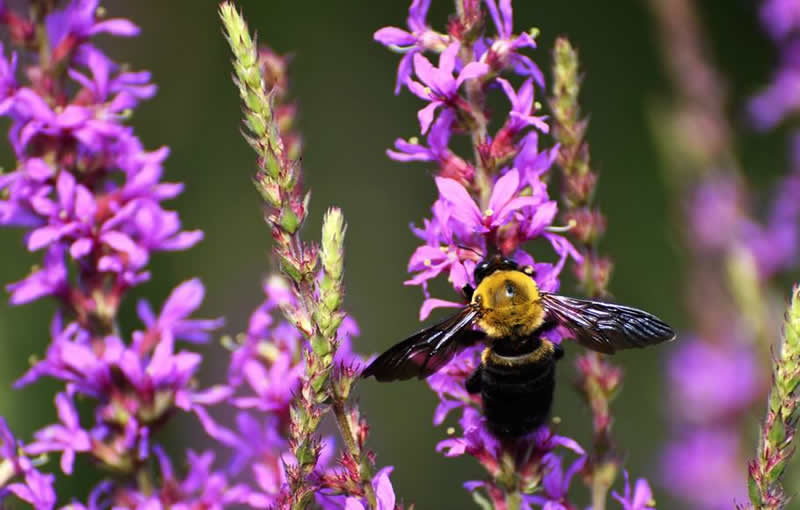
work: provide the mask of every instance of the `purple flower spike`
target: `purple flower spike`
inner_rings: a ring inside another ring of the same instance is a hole
[[[422,99],[431,102],[417,113],[422,133],[426,133],[433,121],[436,110],[441,107],[450,108],[454,106],[458,98],[458,90],[464,81],[478,78],[489,72],[489,66],[483,63],[471,62],[463,66],[457,77],[452,76],[456,66],[457,53],[460,47],[460,43],[454,42],[440,55],[439,67],[434,67],[423,55],[415,54],[413,59],[415,72],[422,84],[408,77],[406,83],[410,91]]]

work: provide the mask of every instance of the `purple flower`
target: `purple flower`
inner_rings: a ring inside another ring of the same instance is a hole
[[[160,447],[156,451],[162,478],[161,490],[149,496],[138,491],[130,490],[121,499],[129,498],[136,502],[136,508],[173,508],[181,510],[190,510],[194,508],[220,509],[235,505],[247,505],[254,508],[263,508],[268,504],[263,494],[254,491],[245,485],[231,483],[222,471],[214,471],[213,466],[215,458],[214,453],[209,451],[200,454],[188,449],[186,463],[189,471],[183,479],[177,476],[168,457]]]
[[[436,393],[440,400],[434,414],[433,423],[438,426],[443,423],[447,416],[452,410],[480,404],[477,396],[471,395],[466,391],[465,384],[466,379],[471,375],[480,363],[480,353],[484,349],[480,346],[474,346],[463,350],[443,368],[427,378],[428,385]]]
[[[87,452],[92,448],[91,439],[87,431],[81,428],[77,411],[71,398],[62,392],[55,396],[56,406],[61,423],[48,426],[36,432],[34,441],[26,447],[26,453],[34,455],[54,451],[62,451],[61,462],[62,471],[66,474],[72,474],[73,466],[76,452]]]
[[[624,470],[624,477],[625,483],[623,496],[619,494],[615,491],[612,491],[612,496],[621,503],[623,510],[645,510],[648,508],[655,508],[655,503],[651,489],[648,483],[645,479],[641,478],[636,481],[635,489],[631,490],[630,482],[628,472]]]
[[[24,446],[13,436],[4,419],[0,416],[0,504],[9,493],[29,503],[37,510],[50,510],[55,506],[56,496],[53,486],[55,478],[53,475],[46,475],[39,472],[24,454]],[[12,481],[16,477],[22,481]]]
[[[144,344],[147,338],[155,338],[181,339],[196,343],[206,343],[210,337],[209,333],[221,327],[224,323],[224,319],[191,319],[187,318],[201,305],[206,290],[199,279],[195,278],[182,283],[172,291],[163,306],[160,314],[156,317],[148,303],[144,299],[138,303],[137,310],[140,318],[147,327],[147,331],[143,333],[134,333],[134,346],[144,352],[148,350]]]
[[[377,500],[377,510],[395,510],[396,497],[389,477],[393,469],[391,466],[382,468],[373,478],[372,484]],[[369,506],[359,498],[357,498],[351,496],[346,499],[344,510],[366,510]]]
[[[452,76],[456,66],[456,59],[460,47],[460,43],[454,42],[445,49],[440,56],[438,68],[433,66],[427,59],[420,54],[415,54],[413,58],[415,73],[422,83],[409,78],[405,81],[410,91],[422,99],[431,102],[417,113],[422,133],[427,132],[434,118],[435,113],[440,107],[449,108],[454,106],[458,98],[458,90],[466,80],[479,78],[489,72],[489,67],[485,64],[477,62],[470,62],[463,66],[457,76]]]
[[[394,27],[385,27],[375,32],[374,39],[395,51],[405,53],[399,64],[395,89],[395,94],[399,94],[401,89],[411,74],[412,60],[416,54],[429,50],[440,52],[447,47],[449,38],[430,29],[426,23],[426,19],[430,4],[430,0],[413,0],[409,9],[409,14],[407,20],[409,31]]]
[[[52,245],[45,255],[42,268],[35,271],[23,280],[7,285],[7,289],[11,294],[10,301],[11,305],[21,305],[46,296],[57,296],[66,293],[68,289],[67,270],[64,258],[65,247],[59,245]]]
[[[47,223],[29,233],[27,240],[28,250],[35,251],[59,241],[64,237],[73,236],[80,239],[90,231],[92,220],[96,211],[96,204],[91,192],[83,186],[77,183],[74,177],[69,172],[62,172],[58,177],[56,184],[57,201],[53,201],[43,196],[31,202],[35,211],[46,219]],[[89,249],[81,250],[81,256],[86,253]],[[75,242],[84,244],[80,240]]]
[[[123,19],[111,19],[99,22],[96,19],[99,0],[72,0],[64,9],[52,12],[46,20],[49,42],[52,46],[56,47],[63,42],[69,35],[80,40],[88,38],[99,33],[107,33],[118,36],[132,37],[138,35],[139,29],[130,21]]]
[[[451,217],[460,224],[461,231],[470,231],[476,233],[486,233],[505,225],[517,211],[526,207],[537,205],[541,203],[541,197],[527,196],[516,196],[519,189],[519,174],[516,169],[512,169],[498,179],[493,188],[487,209],[482,211],[462,185],[452,179],[436,178],[436,184],[441,197],[450,207]]]
[[[565,472],[562,466],[562,458],[554,454],[548,454],[544,458],[542,463],[545,471],[542,481],[543,495],[532,495],[527,497],[528,502],[541,505],[543,509],[550,509],[555,510],[567,510],[569,485],[573,476],[578,472],[583,469],[587,459],[585,456],[580,457],[574,461]]]
[[[532,126],[544,133],[549,133],[549,126],[546,122],[546,117],[532,115],[536,105],[534,101],[534,91],[533,84],[531,79],[526,80],[521,86],[518,92],[515,92],[511,84],[507,80],[500,78],[496,78],[511,103],[511,109],[507,123],[507,127],[512,133],[516,133],[528,126]]]
[[[56,494],[54,488],[55,477],[50,474],[43,474],[33,468],[24,474],[24,482],[19,482],[8,485],[7,490],[15,495],[20,499],[29,503],[37,510],[50,510],[55,507],[56,499]],[[0,500],[3,496],[3,489],[0,489]]]
[[[536,44],[532,36],[527,33],[523,33],[518,36],[513,36],[513,14],[511,0],[500,0],[499,10],[496,0],[485,0],[486,4],[496,28],[498,36],[489,46],[486,60],[493,70],[499,71],[510,65],[518,73],[532,77],[540,86],[544,87],[544,75],[536,64],[528,57],[517,52],[521,49],[527,47],[536,48]]]

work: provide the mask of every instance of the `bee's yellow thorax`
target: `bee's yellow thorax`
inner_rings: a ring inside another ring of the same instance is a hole
[[[478,324],[490,338],[510,338],[527,336],[534,332],[544,322],[544,313],[536,283],[530,276],[520,271],[513,270],[495,271],[483,279],[474,292],[472,302],[480,308],[481,314]]]

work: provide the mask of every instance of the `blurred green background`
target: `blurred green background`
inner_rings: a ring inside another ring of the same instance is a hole
[[[313,195],[306,237],[317,238],[322,214],[329,205],[340,205],[348,220],[346,269],[347,307],[363,329],[355,347],[364,354],[379,351],[418,327],[419,288],[403,286],[408,257],[417,245],[407,226],[425,217],[436,194],[428,167],[391,162],[384,153],[396,137],[409,137],[419,130],[415,114],[421,103],[406,92],[397,97],[392,94],[398,57],[371,40],[374,30],[387,25],[404,26],[409,1],[339,0],[333,2],[240,0],[239,4],[259,38],[281,52],[293,52],[292,93],[298,99],[305,146],[303,165]],[[153,279],[127,301],[124,319],[129,330],[136,320],[132,310],[137,296],[145,295],[159,305],[174,284],[198,274],[208,287],[203,316],[225,315],[230,334],[243,330],[249,313],[261,299],[260,278],[268,272],[269,234],[261,219],[259,201],[249,179],[254,169],[254,155],[239,136],[240,105],[230,78],[229,50],[221,34],[214,0],[104,1],[110,16],[128,16],[143,28],[141,37],[131,40],[103,38],[99,42],[113,58],[153,72],[160,94],[137,110],[133,122],[147,147],[171,146],[165,178],[186,183],[186,192],[170,204],[181,212],[186,228],[203,228],[206,240],[188,253],[157,255],[152,262]],[[680,329],[686,325],[683,307],[679,231],[673,224],[660,163],[648,121],[652,104],[670,93],[652,17],[644,0],[539,2],[515,1],[515,29],[541,28],[541,48],[534,54],[542,69],[549,69],[549,52],[555,35],[567,34],[580,50],[586,78],[582,104],[591,117],[592,158],[601,174],[598,202],[608,217],[609,230],[602,249],[617,262],[611,288],[619,301],[654,311]],[[445,459],[433,450],[446,431],[430,426],[436,398],[421,382],[379,385],[371,381],[359,387],[362,408],[372,424],[370,445],[378,454],[378,465],[395,465],[393,480],[397,494],[421,508],[461,509],[472,503],[460,483],[483,475],[471,458]],[[699,2],[700,11],[717,63],[730,82],[732,118],[739,119],[741,157],[752,181],[766,191],[785,166],[785,133],[762,135],[749,132],[743,118],[743,101],[767,79],[777,60],[773,48],[757,24],[756,1]],[[668,423],[661,372],[670,347],[617,355],[626,372],[625,387],[616,403],[616,434],[632,475],[648,475],[655,483],[660,508],[676,508],[657,484],[657,459]],[[53,419],[53,384],[43,383],[17,392],[8,388],[27,366],[30,354],[43,354],[52,306],[47,302],[11,309],[3,299],[0,306],[0,410],[20,435]],[[562,366],[554,413],[564,419],[561,432],[587,442],[592,418],[571,388],[573,348]],[[25,253],[19,231],[0,231],[0,282],[17,281],[38,258]],[[452,2],[435,1],[428,21],[441,28]],[[0,161],[5,167],[14,165],[7,146],[1,146]],[[186,431],[173,429],[173,441],[185,441]],[[222,373],[223,356],[208,359],[221,365],[208,373]],[[181,420],[179,427],[194,427],[190,420]]]

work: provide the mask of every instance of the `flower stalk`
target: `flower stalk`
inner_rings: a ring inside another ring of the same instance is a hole
[[[554,76],[550,106],[553,113],[553,136],[559,144],[557,163],[561,170],[563,219],[570,228],[569,233],[583,258],[574,265],[580,288],[588,297],[605,297],[612,268],[611,260],[598,254],[597,245],[606,228],[606,218],[593,204],[597,175],[591,168],[589,144],[586,140],[588,120],[581,117],[579,98],[581,82],[578,52],[564,36],[556,40],[553,52]],[[589,481],[593,510],[605,509],[608,492],[618,475],[622,462],[621,457],[616,450],[611,431],[613,421],[610,406],[621,385],[622,371],[597,352],[587,351],[579,356],[576,363],[578,371],[577,389],[589,406],[593,415],[593,448],[583,471]]]
[[[768,398],[766,416],[761,428],[756,458],[749,463],[749,472],[748,485],[750,501],[757,510],[779,510],[784,508],[790,500],[782,485],[782,478],[784,471],[796,448],[794,441],[800,416],[797,391],[800,386],[800,286],[795,286],[791,300],[786,313],[781,343],[777,352],[773,358],[773,371],[772,384]]]
[[[299,234],[307,216],[310,194],[303,194],[302,171],[296,150],[287,150],[285,133],[277,116],[276,97],[285,92],[285,88],[268,87],[255,43],[242,16],[229,1],[220,5],[220,16],[234,56],[234,79],[244,106],[245,138],[258,155],[258,168],[253,182],[265,202],[265,219],[271,229],[275,257],[289,281],[296,300],[281,305],[286,318],[299,329],[308,341],[310,347],[305,356],[305,375],[291,411],[290,443],[297,465],[288,469],[291,509],[305,509],[320,485],[313,475],[320,453],[318,430],[321,419],[328,410],[333,411],[349,456],[356,466],[358,484],[371,509],[377,504],[372,481],[373,467],[362,448],[358,429],[364,425],[352,421],[353,409],[347,405],[350,388],[356,376],[355,371],[344,366],[334,371],[334,358],[338,346],[337,332],[342,322],[344,235],[347,227],[340,209],[332,208],[325,215],[320,246],[303,242]]]

